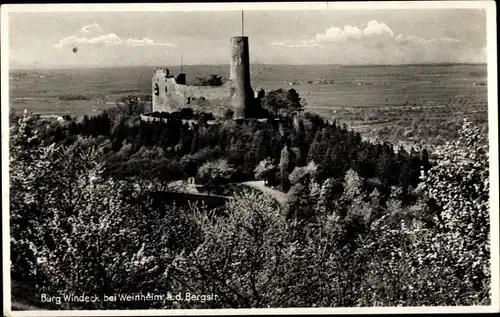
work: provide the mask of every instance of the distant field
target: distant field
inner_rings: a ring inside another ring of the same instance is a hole
[[[98,113],[102,110],[111,107],[115,107],[115,103],[120,97],[138,94],[152,94],[147,88],[151,85],[151,76],[146,76],[146,72],[137,72],[133,69],[121,69],[85,69],[63,70],[36,70],[32,71],[18,70],[10,72],[10,105],[12,111],[22,111],[26,109],[31,112],[49,114],[67,114],[75,116]],[[88,100],[61,100],[61,96],[84,96]]]
[[[253,89],[260,87],[267,91],[279,88],[295,88],[299,93],[309,111],[347,123],[364,134],[377,134],[380,129],[390,126],[391,132],[396,131],[394,137],[400,138],[402,134],[412,135],[407,128],[414,122],[426,125],[438,125],[445,121],[468,117],[479,122],[487,121],[487,106],[486,65],[436,65],[392,66],[278,65],[251,65],[251,77]],[[25,109],[31,112],[74,115],[93,114],[110,107],[114,107],[117,99],[124,96],[138,94],[151,95],[151,79],[154,67],[136,67],[134,68],[50,70],[14,70],[10,72],[10,105],[12,111],[21,111]],[[209,66],[183,66],[189,83],[195,82],[197,76],[217,74],[227,78],[229,74],[229,65]],[[64,95],[84,96],[86,100],[59,100]],[[179,73],[179,67],[169,67],[172,74]]]

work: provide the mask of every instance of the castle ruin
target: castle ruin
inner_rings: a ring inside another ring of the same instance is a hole
[[[250,70],[248,37],[240,36],[231,38],[231,56],[229,81],[218,87],[208,86],[192,86],[186,84],[186,74],[182,73],[175,77],[169,73],[169,70],[164,68],[157,68],[152,79],[152,112],[172,112],[177,111],[183,108],[190,108],[193,101],[199,99],[204,99],[210,102],[229,104],[234,112],[233,119],[237,120],[249,118],[254,97],[250,82]]]

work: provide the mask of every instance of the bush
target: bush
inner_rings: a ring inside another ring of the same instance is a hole
[[[199,76],[195,79],[197,80],[195,84],[193,85],[198,86],[213,86],[217,87],[218,86],[222,86],[224,83],[222,76],[216,75],[211,75],[207,77],[203,77]]]
[[[226,161],[228,160],[220,159],[216,161],[205,162],[199,169],[198,172],[198,177],[201,182],[209,189],[209,194],[213,189],[217,194],[221,194],[221,186],[227,184],[232,178],[236,170]]]

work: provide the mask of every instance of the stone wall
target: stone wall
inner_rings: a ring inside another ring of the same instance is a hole
[[[177,88],[178,90],[183,92],[185,97],[198,98],[203,97],[207,99],[225,99],[229,98],[229,88],[227,84],[219,87],[203,86],[196,86],[178,85]]]
[[[155,74],[152,81],[153,103],[152,110],[160,112],[171,112],[179,110],[183,108],[192,108],[202,96],[204,98],[209,102],[212,100],[219,104],[227,101],[229,103],[229,83],[219,87],[205,86],[193,86],[177,84],[176,79],[168,75],[168,71],[156,70]],[[155,93],[156,90],[158,94]]]

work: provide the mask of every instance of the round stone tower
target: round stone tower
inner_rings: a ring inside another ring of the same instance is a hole
[[[248,37],[240,36],[231,38],[231,51],[232,51],[230,67],[230,80],[231,84],[230,89],[230,97],[231,103],[234,113],[233,119],[237,120],[247,118],[248,114],[250,113],[249,108],[252,102],[253,94],[250,83],[249,54]]]

